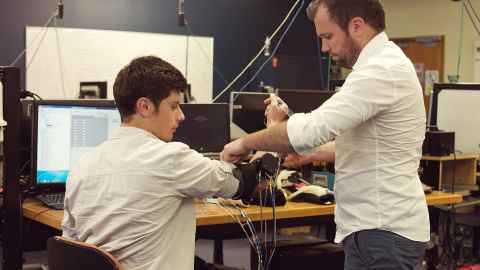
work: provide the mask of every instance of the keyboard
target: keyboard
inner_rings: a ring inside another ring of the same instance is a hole
[[[64,209],[64,198],[66,193],[63,192],[59,193],[48,193],[40,194],[36,195],[36,198],[50,208],[59,210]]]

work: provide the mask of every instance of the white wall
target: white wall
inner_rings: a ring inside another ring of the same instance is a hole
[[[445,35],[445,76],[444,81],[447,82],[447,75],[452,74],[456,74],[457,66],[458,49],[460,28],[460,2],[454,2],[450,0],[382,0],[386,14],[387,32],[390,38],[411,37],[417,36],[440,35]],[[460,71],[460,81],[471,82],[474,80],[474,63],[473,59],[474,41],[478,39],[477,34],[465,12],[464,25],[464,31]],[[471,1],[476,11],[480,13],[480,1],[472,0]]]
[[[188,68],[188,82],[192,84],[192,93],[199,102],[209,102],[212,98],[213,76],[213,38],[207,37],[190,37],[188,53],[188,67],[186,67],[187,43],[187,37],[182,35],[101,30],[76,29],[72,28],[50,28],[36,39],[37,35],[42,29],[38,27],[26,27],[27,60],[26,83],[27,90],[34,92],[46,99],[70,99],[78,97],[80,81],[108,81],[107,97],[113,100],[113,84],[118,71],[136,57],[147,55],[155,55],[169,62],[176,67],[185,75]]]

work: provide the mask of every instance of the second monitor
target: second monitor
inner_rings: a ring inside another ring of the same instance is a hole
[[[229,108],[227,103],[215,103],[211,104],[180,104],[181,108],[185,116],[185,120],[181,122],[174,135],[173,141],[177,141],[182,142],[188,145],[193,149],[201,153],[218,153],[222,151],[225,144],[227,144],[230,140]]]
[[[336,93],[334,91],[318,90],[311,90],[289,89],[278,89],[278,95],[284,102],[288,104],[289,108],[295,113],[305,113],[313,111],[321,105],[332,96]]]

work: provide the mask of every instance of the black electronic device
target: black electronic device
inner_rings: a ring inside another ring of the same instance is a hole
[[[107,139],[112,130],[120,126],[121,122],[119,113],[113,100],[43,100],[33,102],[31,153],[31,175],[35,188],[40,191],[54,191],[63,190],[71,167],[82,155]]]
[[[32,123],[33,107],[35,100],[29,99],[22,99],[21,102],[21,111],[20,134],[19,147],[20,157],[20,161],[19,163],[20,167],[19,172],[20,176],[25,176],[29,177],[31,172],[31,143],[32,135],[31,137],[32,129]]]
[[[455,152],[455,133],[450,131],[450,132],[438,130],[432,131],[434,130],[426,130],[425,138],[422,149],[423,155],[440,156],[447,156]]]
[[[181,122],[174,135],[173,140],[174,141],[182,142],[188,145],[193,149],[201,153],[218,153],[222,151],[225,144],[227,144],[230,140],[230,126],[229,107],[227,103],[212,103],[210,104],[180,104],[181,108],[185,116],[185,120]]]
[[[245,132],[250,133],[261,130],[266,128],[265,121],[265,110],[266,106],[264,102],[265,99],[269,98],[270,93],[252,92],[232,92],[230,99],[230,108],[231,118],[232,122],[245,131]]]
[[[459,252],[458,261],[462,263],[471,263],[478,262],[478,258],[480,258],[480,217],[475,213],[469,214],[455,214],[455,226],[454,233],[455,235],[454,240]]]
[[[305,113],[310,112],[316,109],[336,93],[334,91],[318,90],[287,89],[278,89],[278,95],[289,107],[293,112],[298,113]]]

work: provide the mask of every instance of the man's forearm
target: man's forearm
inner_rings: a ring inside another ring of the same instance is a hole
[[[287,126],[287,121],[283,122],[263,130],[250,134],[244,137],[244,146],[250,149],[265,151],[285,153],[289,153],[294,152],[294,150],[288,139]]]
[[[324,161],[331,162],[335,161],[335,141],[331,141],[316,148],[315,152],[312,155],[312,160],[315,161]]]

